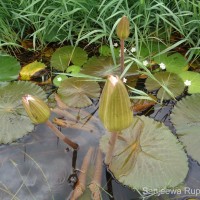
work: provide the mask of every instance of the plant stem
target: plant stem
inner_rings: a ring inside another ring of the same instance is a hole
[[[46,123],[47,126],[52,129],[56,136],[60,138],[62,140],[67,144],[73,148],[73,149],[77,150],[79,146],[79,145],[75,143],[72,141],[61,132],[56,128],[50,120],[49,119]]]
[[[120,61],[121,71],[121,75],[123,73],[124,69],[124,40],[120,40],[120,52],[121,50],[120,55]]]
[[[105,160],[105,164],[108,165],[109,165],[112,159],[113,152],[117,138],[118,138],[118,133],[114,133],[112,132],[110,137],[108,150],[106,154]]]

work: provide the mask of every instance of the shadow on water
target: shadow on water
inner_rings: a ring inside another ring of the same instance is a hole
[[[89,147],[93,146],[97,150],[99,138],[105,133],[105,131],[97,116],[97,107],[95,106],[82,111],[77,110],[73,113],[70,111],[66,112],[62,110],[56,111],[52,116],[59,115],[67,120],[67,128],[61,128],[61,131],[80,145],[80,149],[78,151],[74,151],[56,138],[49,128],[44,125],[38,125],[33,132],[27,135],[15,143],[0,146],[0,200],[68,200],[72,194],[83,159]],[[136,192],[131,190],[127,187],[123,186],[114,179],[104,166],[102,177],[102,200],[135,200],[140,199],[140,195]],[[156,120],[161,121],[174,132],[174,129],[170,122],[169,113],[174,104],[173,100],[162,107],[157,105],[147,114]],[[200,188],[200,168],[198,164],[190,158],[189,161],[190,170],[183,187],[187,187],[194,190]],[[183,192],[181,195],[168,195],[154,196],[150,198],[151,200],[162,199],[175,199],[184,200],[189,198],[194,198],[194,195]],[[85,195],[79,199],[86,200],[91,199],[90,196]],[[70,113],[71,115],[69,119],[67,117]]]

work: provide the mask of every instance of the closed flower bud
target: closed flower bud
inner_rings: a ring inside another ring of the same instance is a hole
[[[118,132],[130,126],[133,120],[133,114],[131,110],[131,104],[127,90],[120,78],[116,76],[117,77],[110,75],[107,80],[101,95],[99,107],[99,116],[106,129],[111,132]]]
[[[50,115],[50,110],[46,103],[42,100],[37,97],[30,95],[26,95],[22,97],[22,102],[25,109],[29,117],[34,124],[38,124],[46,122],[49,119]]]
[[[117,36],[118,36],[120,40],[124,40],[127,39],[130,33],[129,26],[129,21],[127,17],[125,16],[123,16],[119,22],[117,26],[116,33],[117,31]]]

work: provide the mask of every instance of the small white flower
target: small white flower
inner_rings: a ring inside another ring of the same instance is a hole
[[[147,66],[149,64],[147,60],[144,60],[143,63],[144,66]]]
[[[191,81],[187,80],[183,83],[187,86],[190,86],[191,85]]]
[[[136,48],[134,47],[132,47],[130,51],[133,53],[136,52]]]
[[[58,81],[60,82],[61,80],[62,82],[62,78],[60,77],[58,77],[57,80]]]
[[[114,43],[113,45],[114,47],[118,47],[119,46],[118,43]]]
[[[127,79],[125,78],[123,78],[123,82],[126,83],[127,81]]]
[[[159,65],[162,70],[166,69],[166,65],[164,63],[160,63]]]

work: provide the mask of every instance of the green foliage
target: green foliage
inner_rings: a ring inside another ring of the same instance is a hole
[[[156,57],[153,58],[154,62],[156,62],[158,64],[162,63],[165,64],[166,68],[167,71],[170,72],[174,73],[179,74],[182,72],[187,70],[188,68],[188,63],[185,57],[179,53],[175,53],[171,55],[169,53],[165,53],[165,54],[160,55]]]
[[[87,54],[83,49],[79,47],[65,46],[64,47],[58,48],[53,54],[51,58],[51,67],[53,67],[53,68],[64,72],[65,71],[66,71],[68,66],[72,63],[75,65],[77,65],[82,66],[87,60],[88,55]]]
[[[58,94],[62,101],[68,105],[68,106],[80,108],[88,106],[92,104],[92,102],[90,98],[95,98],[99,97],[100,93],[100,88],[97,82],[93,81],[90,81],[84,78],[80,78],[72,77],[74,78],[69,78],[63,81],[60,85],[58,90]]]
[[[30,82],[27,82],[20,81],[16,82],[8,83],[1,84],[0,91],[0,97],[1,95],[0,104],[0,121],[1,125],[0,134],[0,143],[5,143],[3,144],[9,143],[27,134],[27,133],[32,131],[34,127],[31,122],[24,109],[22,103],[22,96],[29,94],[36,95],[41,98],[41,99],[46,100],[46,95],[44,91],[38,86]]]
[[[21,68],[20,64],[13,56],[5,55],[0,55],[0,81],[5,81],[16,80],[18,78],[20,69]]]
[[[111,171],[118,180],[122,183],[134,189],[141,190],[145,187],[149,189],[153,189],[166,188],[174,187],[183,182],[188,172],[188,168],[187,157],[183,149],[183,146],[179,143],[177,139],[165,125],[145,116],[136,117],[133,124],[128,128],[122,131],[123,140],[118,139],[114,149],[112,161],[109,167]],[[100,142],[100,146],[103,152],[106,152],[108,149],[109,134],[103,136]]]
[[[150,91],[158,90],[157,97],[160,99],[168,100],[176,97],[180,95],[181,95],[184,90],[184,84],[181,78],[177,75],[172,73],[166,72],[159,72],[154,75],[155,80],[149,77],[146,81],[145,84],[147,90]]]
[[[188,93],[192,94],[195,93],[200,93],[200,74],[197,72],[187,71],[185,72],[184,72],[180,74],[179,73],[179,78],[180,76],[182,80],[183,80],[188,87]],[[187,85],[187,81],[189,81],[189,84]]]
[[[187,97],[178,102],[172,111],[171,118],[171,120],[173,124],[176,129],[176,133],[178,136],[181,142],[183,142],[183,143],[186,148],[187,152],[192,158],[196,160],[200,163],[200,150],[199,146],[200,140],[200,135],[199,131],[200,127],[200,120],[199,116],[200,110],[200,94],[194,94],[192,95]]]

